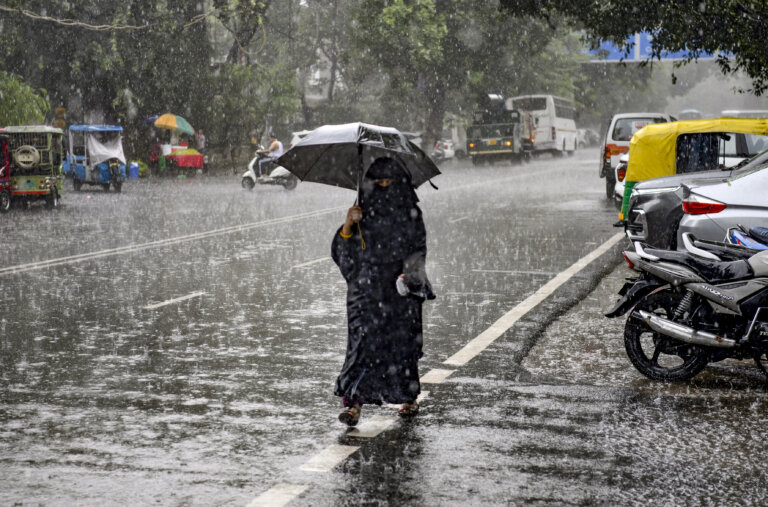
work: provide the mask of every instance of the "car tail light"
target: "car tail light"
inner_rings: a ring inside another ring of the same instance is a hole
[[[629,270],[630,269],[634,269],[634,265],[631,260],[630,260],[626,254],[626,252],[622,252],[622,255],[626,262],[627,262]]]
[[[628,165],[620,165],[617,169],[617,178],[619,182],[623,182],[627,173]]]
[[[630,150],[628,146],[621,146],[613,144],[607,144],[605,150],[605,155],[606,159],[611,156],[615,156],[620,155]]]
[[[682,202],[682,206],[684,213],[691,215],[709,214],[718,213],[726,209],[727,205],[717,201],[692,194]]]

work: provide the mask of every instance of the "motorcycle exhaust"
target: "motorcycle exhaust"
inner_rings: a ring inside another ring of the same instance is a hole
[[[735,347],[736,343],[733,339],[726,338],[710,333],[696,330],[692,328],[669,320],[649,312],[638,310],[633,312],[632,316],[642,320],[652,329],[657,332],[688,343],[712,347],[725,348],[731,348]]]

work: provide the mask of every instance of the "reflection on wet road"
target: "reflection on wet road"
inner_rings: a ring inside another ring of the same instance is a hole
[[[61,210],[14,211],[0,218],[2,268],[27,267],[0,271],[0,389],[0,503],[74,504],[245,505],[270,489],[301,504],[388,503],[452,504],[536,500],[558,503],[606,502],[626,484],[620,480],[593,487],[613,469],[636,436],[629,430],[642,424],[649,394],[623,413],[609,413],[637,392],[635,376],[604,381],[627,361],[618,353],[592,367],[592,377],[569,377],[562,364],[586,364],[580,350],[558,345],[568,356],[520,366],[553,316],[590,291],[605,270],[606,255],[575,276],[465,366],[446,366],[444,361],[564,270],[612,237],[615,214],[595,176],[595,152],[566,159],[542,159],[526,165],[473,168],[456,164],[435,180],[441,190],[419,189],[429,237],[428,271],[440,298],[425,305],[425,353],[421,373],[449,369],[454,372],[433,387],[417,420],[390,422],[395,413],[388,406],[364,411],[363,421],[376,422],[374,439],[350,435],[335,421],[339,405],[331,390],[344,356],[346,287],[329,256],[330,239],[355,196],[348,191],[304,183],[292,192],[270,187],[243,192],[236,177],[133,182],[118,196],[97,191],[65,194]],[[335,445],[359,448],[330,472],[311,472],[300,468]],[[590,325],[614,346],[621,339],[600,319]],[[585,477],[583,489],[561,489]],[[611,439],[609,451],[594,435]]]

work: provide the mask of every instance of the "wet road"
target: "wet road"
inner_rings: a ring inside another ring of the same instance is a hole
[[[759,381],[749,376],[707,372],[696,396],[688,396],[686,388],[649,385],[629,368],[620,348],[621,323],[590,316],[559,329],[555,317],[586,297],[616,262],[617,245],[549,291],[546,284],[614,236],[615,215],[596,176],[595,150],[564,159],[541,159],[527,165],[480,167],[449,165],[435,181],[441,190],[419,189],[428,233],[428,270],[439,298],[425,305],[425,354],[420,373],[435,375],[417,420],[403,424],[387,406],[363,412],[374,438],[351,435],[335,420],[340,406],[331,389],[344,358],[345,284],[329,257],[330,239],[354,198],[353,192],[306,183],[291,192],[270,186],[241,192],[237,176],[186,180],[129,182],[120,196],[94,189],[64,195],[61,209],[16,211],[0,218],[0,259],[0,351],[0,504],[235,505],[291,499],[295,505],[525,503],[644,503],[676,477],[684,482],[686,441],[679,440],[681,419],[665,417],[667,408],[696,424],[688,408],[717,406],[703,431],[716,432],[717,424],[735,417],[737,408],[724,409],[736,388],[740,407],[764,414]],[[462,364],[454,355],[511,310],[539,298],[486,349]],[[333,451],[350,454],[325,466],[316,459]],[[738,428],[731,424],[718,446],[737,438]],[[765,479],[754,462],[745,469],[755,481]],[[588,339],[584,349],[571,339],[577,329]],[[654,470],[655,452],[671,458]],[[705,497],[692,486],[691,502]],[[601,298],[612,302],[611,286]],[[723,463],[738,469],[738,458]]]

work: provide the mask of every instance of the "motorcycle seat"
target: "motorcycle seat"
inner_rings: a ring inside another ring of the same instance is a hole
[[[688,252],[652,249],[648,248],[644,252],[655,256],[662,260],[674,262],[685,265],[695,271],[710,283],[717,283],[742,280],[754,276],[753,270],[747,260],[719,261],[711,260],[696,256]]]
[[[751,227],[749,230],[749,235],[765,244],[768,244],[768,227]]]

